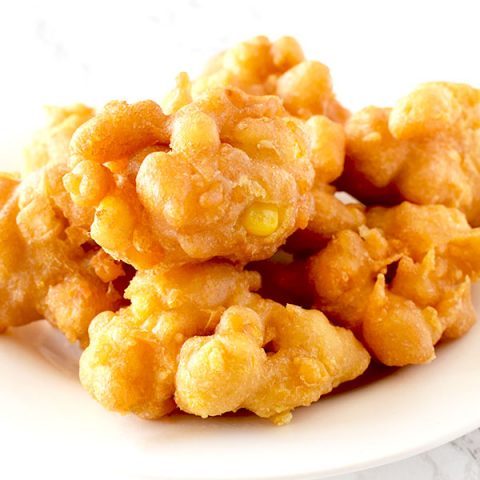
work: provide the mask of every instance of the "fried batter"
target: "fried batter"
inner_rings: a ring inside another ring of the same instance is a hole
[[[339,168],[331,172],[332,157],[328,142],[302,121],[287,114],[278,98],[270,96],[254,97],[234,88],[213,90],[169,116],[165,116],[158,105],[151,102],[129,105],[119,102],[112,104],[76,131],[71,144],[72,171],[63,180],[75,204],[95,207],[95,216],[91,229],[92,238],[110,254],[140,269],[152,267],[160,262],[184,262],[205,260],[214,257],[222,257],[242,263],[271,256],[292,232],[306,226],[312,211],[312,187],[316,173],[325,182],[339,174]],[[330,155],[324,162],[317,158],[324,151]]]
[[[343,126],[331,120],[323,115],[314,115],[307,119],[305,125],[311,137],[311,157],[316,175],[316,183],[320,186],[331,183],[339,177],[343,171],[345,155],[345,134]],[[187,74],[183,72],[178,75],[175,89],[170,92],[162,104],[163,109],[170,114],[175,113],[181,108],[192,102],[192,86]]]
[[[312,192],[314,205],[312,217],[306,229],[299,229],[290,236],[287,242],[287,250],[297,253],[316,252],[326,244],[333,234],[343,229],[355,229],[365,223],[364,209],[362,205],[356,202],[345,204],[336,195],[336,190],[330,183],[334,182],[342,173],[344,165],[345,151],[345,135],[343,127],[322,116],[314,116],[307,121],[312,137],[312,146],[315,175],[315,182]]]
[[[448,83],[425,83],[398,102],[393,109],[369,107],[353,115],[346,125],[347,141],[347,158],[344,175],[340,182],[343,188],[364,202],[377,204],[396,203],[405,200],[420,204],[440,204],[460,209],[474,227],[480,225],[480,123],[480,91],[467,85]]]
[[[333,92],[331,76],[328,67],[318,61],[306,61],[302,48],[293,37],[282,37],[274,42],[263,36],[259,36],[241,43],[213,58],[201,76],[194,83],[192,92],[196,95],[214,86],[233,86],[255,95],[276,95],[280,97],[288,111],[293,115],[305,119],[315,115],[324,115],[334,121],[342,123],[348,118],[349,113],[336,99]]]
[[[21,181],[4,174],[0,177],[0,300],[2,307],[0,318],[0,330],[25,324],[38,319],[45,318],[62,331],[70,341],[79,340],[84,346],[88,341],[87,329],[91,319],[101,311],[116,308],[119,304],[120,297],[111,284],[114,279],[123,274],[123,268],[110,257],[89,242],[87,229],[93,213],[79,209],[71,204],[68,194],[63,190],[62,179],[67,167],[63,164],[50,164]]]
[[[94,113],[93,109],[81,104],[76,104],[68,107],[61,107],[51,106],[45,108],[47,116],[47,125],[36,133],[31,142],[26,148],[24,152],[24,161],[22,173],[25,175],[38,169],[49,163],[67,163],[69,158],[69,146],[71,138],[76,129],[88,120],[93,117]]]
[[[155,420],[177,409],[205,418],[245,409],[281,425],[290,422],[294,408],[311,404],[343,382],[356,378],[367,369],[371,353],[382,363],[393,366],[428,363],[435,357],[435,345],[443,338],[458,338],[469,330],[476,318],[471,299],[471,282],[480,277],[480,227],[480,198],[480,90],[457,83],[425,83],[391,108],[368,107],[352,116],[335,98],[329,69],[320,62],[306,60],[300,45],[290,36],[272,42],[264,36],[245,41],[213,58],[204,73],[192,83],[186,73],[179,73],[175,87],[160,105],[149,100],[131,104],[115,100],[97,112],[83,105],[48,109],[49,123],[27,147],[23,181],[16,175],[0,174],[0,331],[44,318],[85,349],[80,360],[80,381],[87,391],[107,409]],[[343,200],[336,188],[354,195],[363,204]]]
[[[298,254],[304,255],[316,253],[327,244],[334,234],[346,229],[353,230],[357,230],[360,226],[365,224],[365,210],[364,206],[356,202],[350,203],[345,203],[335,195],[335,188],[329,185],[317,186],[312,193],[314,200],[314,213],[306,229],[296,231],[287,239],[286,250]]]
[[[289,422],[291,416],[290,411],[298,406],[310,404],[342,382],[355,378],[365,370],[370,357],[349,331],[331,325],[320,311],[306,311],[294,306],[283,307],[252,292],[259,288],[259,275],[225,264],[209,262],[167,269],[163,267],[137,273],[126,292],[132,304],[116,313],[104,312],[93,321],[90,328],[91,343],[82,356],[80,364],[80,378],[85,388],[105,407],[122,412],[132,412],[145,418],[157,418],[172,411],[176,405],[185,411],[204,417],[218,415],[243,408],[279,423]]]
[[[367,227],[360,228],[360,234],[346,229],[335,236],[327,247],[310,259],[310,276],[316,291],[316,304],[333,320],[357,333],[364,343],[383,364],[399,366],[427,362],[434,358],[434,345],[443,337],[453,338],[465,334],[476,320],[470,297],[470,282],[480,276],[480,230],[471,228],[463,214],[458,210],[441,206],[419,206],[405,202],[398,206],[390,208],[374,207],[367,212]]]

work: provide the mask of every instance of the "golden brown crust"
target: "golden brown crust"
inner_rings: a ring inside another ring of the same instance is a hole
[[[87,331],[90,320],[101,311],[116,307],[119,303],[120,296],[109,282],[124,272],[112,259],[103,257],[88,240],[88,219],[92,215],[87,212],[80,213],[77,208],[70,204],[68,195],[61,188],[61,182],[66,166],[61,164],[49,164],[26,178],[22,182],[6,177],[0,178],[0,300],[2,307],[0,322],[1,329],[24,324],[44,317],[60,329],[70,341],[80,340],[85,345],[88,341]],[[104,282],[96,272],[100,267],[108,281]],[[86,225],[80,222],[86,220]]]
[[[480,223],[480,91],[463,84],[425,83],[391,108],[368,107],[352,116],[335,98],[329,68],[319,62],[305,59],[301,46],[290,36],[274,41],[258,36],[217,55],[194,83],[182,72],[161,106],[150,100],[131,104],[115,100],[97,112],[82,105],[50,109],[50,124],[37,134],[27,151],[26,178],[0,173],[0,331],[44,317],[85,349],[80,362],[80,380],[87,391],[107,409],[157,419],[177,408],[205,418],[246,409],[279,425],[288,422],[295,407],[309,405],[341,383],[355,378],[367,369],[371,353],[384,364],[398,366],[431,362],[440,339],[464,336],[476,319],[469,286],[480,276],[480,230],[470,227]],[[339,196],[337,188],[358,196],[364,204]]]
[[[288,111],[293,115],[305,119],[315,115],[323,115],[336,122],[344,123],[349,116],[349,112],[336,100],[328,67],[318,61],[306,61],[301,47],[296,40],[290,37],[283,37],[273,42],[266,37],[259,36],[238,44],[213,58],[203,73],[193,84],[193,94],[197,95],[215,86],[230,86],[237,87],[248,93],[256,95],[274,94],[280,97]]]
[[[47,125],[42,129],[36,132],[30,143],[24,150],[24,161],[22,173],[26,175],[50,163],[67,163],[69,156],[69,146],[71,138],[78,127],[94,116],[94,110],[82,104],[75,104],[67,107],[58,107],[54,106],[46,107],[46,113],[48,118]]]
[[[314,207],[312,217],[306,229],[300,229],[295,232],[288,238],[285,248],[290,252],[303,255],[310,253],[315,253],[326,245],[333,235],[341,231],[346,229],[355,231],[366,222],[365,211],[365,207],[357,202],[348,203],[344,203],[336,194],[335,188],[329,185],[317,186],[313,191]]]
[[[231,265],[211,262],[203,264],[139,272],[126,292],[133,304],[117,313],[105,312],[95,319],[90,328],[91,343],[81,358],[80,377],[85,388],[107,408],[123,412],[133,412],[145,418],[157,418],[170,412],[176,405],[185,411],[205,417],[245,408],[281,424],[289,420],[291,410],[298,406],[310,404],[342,382],[355,378],[365,370],[369,361],[368,354],[348,331],[332,326],[321,312],[304,310],[294,306],[283,307],[252,292],[260,287],[258,274],[239,270]]]
[[[92,238],[110,254],[138,268],[149,268],[161,262],[182,263],[220,257],[242,263],[271,256],[292,232],[306,226],[312,211],[312,187],[315,180],[319,187],[335,179],[341,172],[343,161],[344,137],[342,128],[325,118],[314,117],[307,123],[287,114],[278,98],[271,96],[255,97],[231,88],[211,90],[169,116],[162,116],[160,108],[149,102],[146,106],[114,104],[85,124],[76,132],[72,141],[72,172],[65,176],[65,185],[77,205],[95,207],[95,216],[91,229]],[[136,111],[148,108],[142,115],[145,127],[139,124]],[[154,120],[148,120],[151,109]]]
[[[418,206],[405,202],[399,206],[391,208],[375,207],[367,211],[367,227],[360,228],[360,234],[346,230],[336,234],[326,248],[310,259],[310,277],[316,291],[316,303],[330,318],[358,333],[368,347],[380,361],[388,365],[400,366],[412,363],[424,363],[434,358],[434,345],[443,337],[459,336],[468,331],[475,319],[470,297],[470,281],[480,275],[480,266],[475,260],[480,254],[480,233],[469,226],[463,214],[457,210],[441,206]]]
[[[420,204],[441,204],[459,209],[463,212],[474,227],[480,224],[480,191],[478,187],[480,180],[480,138],[479,134],[480,118],[480,91],[467,85],[437,82],[424,84],[402,99],[391,109],[368,107],[353,115],[346,124],[347,144],[347,158],[344,175],[340,182],[343,188],[367,203],[399,202],[403,199]]]

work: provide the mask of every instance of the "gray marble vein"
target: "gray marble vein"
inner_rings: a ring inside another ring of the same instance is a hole
[[[480,480],[480,428],[471,433],[452,442],[430,451],[407,459],[360,472],[347,475],[332,477],[336,480],[418,480]]]

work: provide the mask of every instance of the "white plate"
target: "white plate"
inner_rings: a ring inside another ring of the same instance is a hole
[[[480,376],[477,369],[480,364],[480,324],[462,339],[439,347],[437,359],[429,365],[376,372],[355,388],[326,397],[311,407],[298,409],[291,424],[280,428],[252,416],[230,417],[203,420],[178,414],[156,423],[106,412],[82,390],[77,380],[76,359],[78,352],[44,322],[19,329],[12,334],[0,338],[0,443],[9,442],[2,464],[28,458],[38,469],[46,459],[54,466],[64,468],[77,462],[85,467],[102,462],[106,473],[127,473],[139,478],[182,479],[317,479],[336,474],[350,472],[406,457],[444,443],[480,426]],[[480,308],[480,288],[476,287],[475,298],[476,308]]]
[[[362,379],[354,389],[346,388],[321,400],[312,407],[297,409],[291,424],[280,428],[253,416],[228,417],[205,420],[177,414],[157,422],[143,421],[132,416],[125,417],[105,411],[82,390],[77,378],[77,351],[43,321],[17,330],[0,338],[0,450],[2,454],[2,471],[30,472],[28,478],[39,478],[31,472],[62,472],[70,478],[72,471],[98,475],[102,472],[103,478],[119,478],[128,475],[135,478],[176,479],[316,479],[366,468],[406,457],[442,444],[480,426],[480,325],[475,326],[465,338],[438,347],[438,358],[429,365],[399,369],[374,371]],[[480,287],[473,292],[476,309],[480,312]]]

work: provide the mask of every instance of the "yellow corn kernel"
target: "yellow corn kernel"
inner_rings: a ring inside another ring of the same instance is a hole
[[[117,251],[124,251],[131,245],[133,232],[135,227],[135,215],[130,206],[126,201],[119,197],[111,196],[107,196],[100,203],[95,214],[95,218],[91,228],[91,233],[92,237],[99,245],[108,250]]]
[[[215,121],[211,116],[199,111],[183,111],[183,113],[176,116],[173,124],[171,140],[171,147],[174,151],[181,152],[201,152],[214,151],[220,147],[221,142],[218,127]]]
[[[267,236],[272,234],[278,229],[279,223],[279,217],[278,206],[257,202],[249,206],[245,211],[242,218],[242,223],[245,228],[250,234],[258,236]]]

